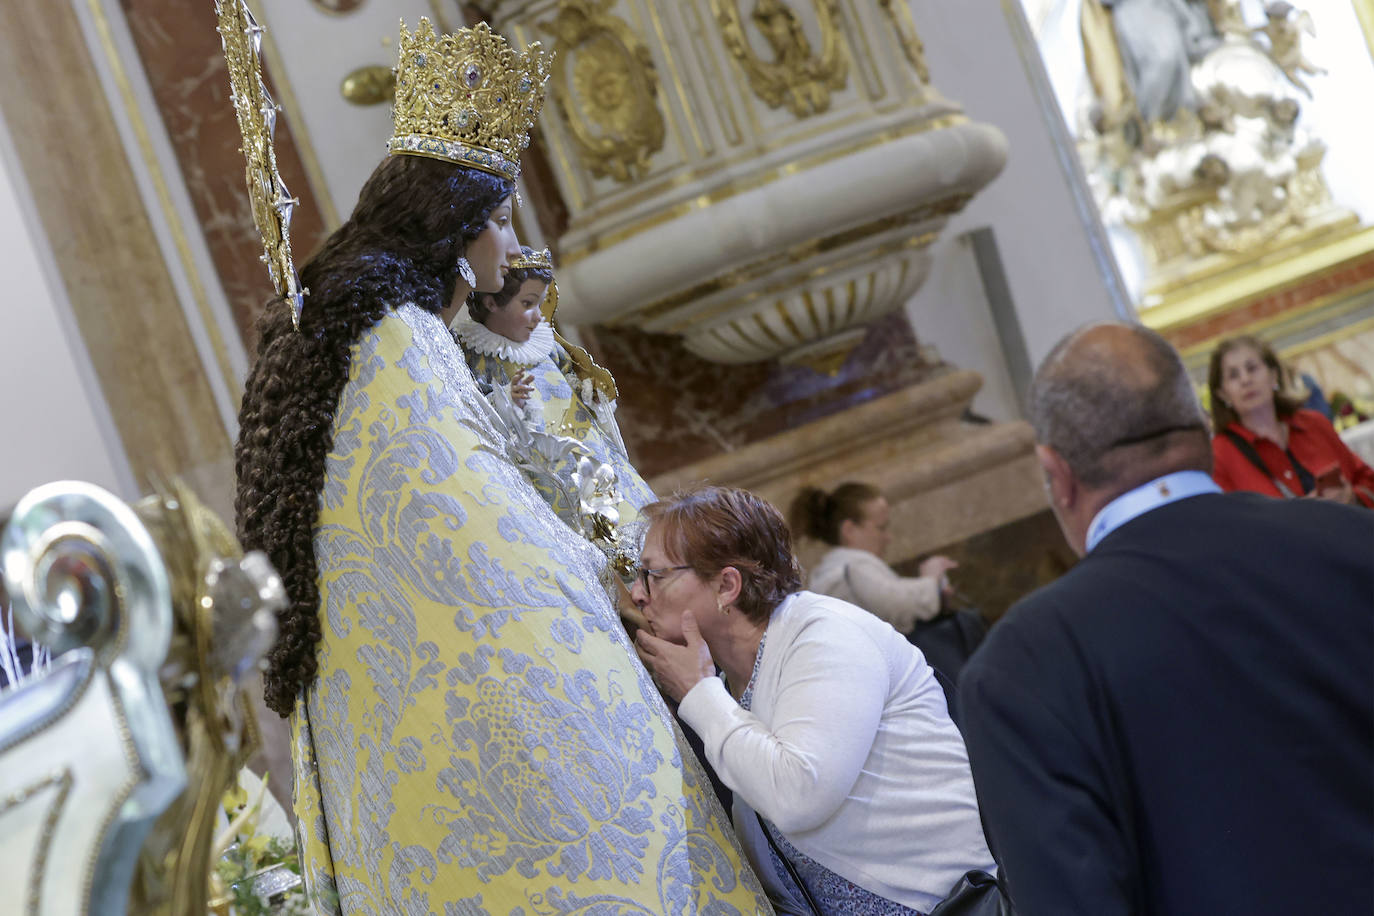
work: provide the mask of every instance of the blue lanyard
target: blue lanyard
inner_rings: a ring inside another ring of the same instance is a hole
[[[1151,510],[1178,500],[1206,493],[1220,493],[1221,489],[1207,473],[1189,469],[1168,474],[1127,492],[1110,502],[1097,513],[1091,522],[1086,540],[1086,551],[1091,552],[1100,541],[1110,533],[1135,518]]]

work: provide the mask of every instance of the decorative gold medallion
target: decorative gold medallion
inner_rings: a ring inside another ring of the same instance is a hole
[[[590,172],[596,177],[610,177],[622,183],[646,174],[652,154],[662,149],[666,133],[665,122],[658,104],[658,80],[649,50],[623,20],[608,11],[615,0],[563,0],[554,19],[541,26],[555,37],[562,62],[553,75],[554,99]]]
[[[402,21],[394,107],[394,135],[389,142],[390,153],[428,156],[480,169],[514,181],[519,176],[521,151],[528,146],[528,133],[541,109],[553,56],[535,41],[523,52],[516,52],[505,39],[484,23],[439,38],[428,18],[421,17],[418,29],[412,35]]]
[[[246,161],[246,181],[255,223],[264,242],[264,255],[277,295],[287,302],[292,311],[293,323],[298,329],[305,291],[301,289],[291,253],[289,229],[293,208],[299,201],[290,195],[278,171],[273,138],[277,117],[281,110],[268,93],[263,77],[260,57],[263,29],[257,24],[245,0],[216,0],[216,10],[231,86],[231,95],[243,141],[242,151]]]
[[[710,0],[726,45],[743,69],[754,92],[772,108],[785,105],[799,118],[828,111],[832,91],[843,89],[847,84],[849,61],[841,38],[837,0],[813,0],[822,40],[821,53],[815,55],[797,13],[783,0],[757,0],[750,17],[772,50],[775,59],[764,61],[751,46],[737,0]]]
[[[395,69],[382,65],[366,65],[355,69],[346,75],[340,86],[341,95],[352,104],[363,106],[377,104],[390,101],[394,98],[395,88]]]

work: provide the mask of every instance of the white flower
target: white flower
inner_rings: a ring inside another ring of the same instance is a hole
[[[580,460],[572,479],[577,490],[584,523],[591,531],[601,527],[615,528],[619,521],[617,482],[616,470],[610,465],[598,462],[584,455]]]

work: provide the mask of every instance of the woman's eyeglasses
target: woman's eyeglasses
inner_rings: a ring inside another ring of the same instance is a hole
[[[693,568],[690,564],[655,569],[644,567],[639,568],[638,579],[644,588],[646,597],[651,598],[651,579],[663,580],[669,573]]]

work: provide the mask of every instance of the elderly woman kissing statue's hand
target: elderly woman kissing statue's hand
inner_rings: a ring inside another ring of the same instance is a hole
[[[844,601],[800,590],[800,577],[783,517],[768,503],[743,490],[707,488],[648,506],[640,575],[630,594],[648,623],[635,638],[639,655],[684,722],[702,738],[707,760],[734,794],[735,821],[743,846],[776,903],[785,910],[803,896],[817,912],[929,913],[967,871],[995,869],[982,832],[964,744],[948,713],[943,692],[919,651],[884,621]]]

